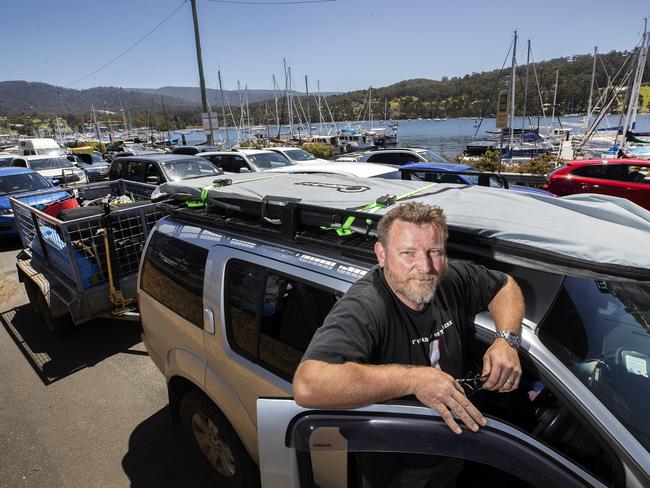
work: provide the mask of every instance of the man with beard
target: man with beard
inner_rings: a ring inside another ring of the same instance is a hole
[[[413,395],[425,405],[436,410],[452,431],[460,435],[462,431],[454,415],[474,432],[486,424],[485,418],[467,398],[461,385],[455,380],[465,374],[464,337],[476,313],[489,308],[496,325],[497,337],[483,357],[482,382],[483,389],[511,392],[518,387],[521,371],[517,350],[524,309],[523,297],[515,281],[507,275],[472,263],[461,261],[448,262],[445,249],[448,232],[443,211],[439,208],[415,202],[400,205],[388,212],[378,224],[378,239],[375,247],[378,263],[337,302],[313,338],[294,377],[293,388],[296,403],[311,408],[352,408]],[[357,456],[362,486],[452,487],[462,464],[454,459],[407,455],[366,454]]]

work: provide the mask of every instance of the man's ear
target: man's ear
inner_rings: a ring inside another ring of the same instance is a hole
[[[378,261],[380,267],[384,267],[385,259],[385,249],[381,243],[382,242],[376,241],[374,246],[374,250],[377,257]]]

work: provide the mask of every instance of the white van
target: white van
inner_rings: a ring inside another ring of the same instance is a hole
[[[20,139],[18,145],[18,155],[24,156],[37,155],[47,155],[54,156],[65,155],[65,151],[60,147],[54,139],[48,138],[30,138],[28,139]]]

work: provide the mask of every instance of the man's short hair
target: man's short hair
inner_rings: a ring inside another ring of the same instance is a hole
[[[390,230],[394,221],[399,220],[418,225],[424,225],[428,224],[432,225],[440,231],[443,236],[443,242],[446,244],[448,233],[446,218],[442,209],[436,206],[433,206],[418,202],[410,202],[396,206],[384,215],[378,224],[377,231],[377,240],[385,247],[387,243]]]

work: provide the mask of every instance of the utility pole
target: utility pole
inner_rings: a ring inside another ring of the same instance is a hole
[[[207,114],[210,126],[210,132],[206,135],[208,145],[213,145],[214,141],[212,127],[212,120],[208,105],[206,89],[204,76],[199,29],[196,5],[196,0],[191,0],[194,29],[199,77],[203,112]]]

